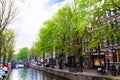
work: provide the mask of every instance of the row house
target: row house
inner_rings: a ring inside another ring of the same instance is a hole
[[[106,11],[105,18],[106,16],[107,20],[103,22],[106,22],[111,25],[112,28],[115,28],[114,33],[114,34],[109,36],[110,38],[106,40],[104,38],[99,45],[99,49],[98,47],[93,49],[91,49],[86,45],[88,45],[90,40],[90,36],[85,37],[83,41],[84,45],[85,44],[83,48],[84,53],[85,57],[85,59],[84,66],[87,67],[94,68],[102,66],[108,68],[106,69],[110,69],[111,64],[115,63],[116,64],[120,64],[120,34],[119,36],[120,30],[120,16],[117,14],[120,14],[120,11],[117,9],[113,9],[109,11]],[[92,32],[91,36],[94,35],[95,33],[95,29],[91,29],[94,33],[94,34]],[[105,30],[108,30],[107,26]]]

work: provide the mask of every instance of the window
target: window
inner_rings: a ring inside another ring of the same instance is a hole
[[[94,59],[94,62],[95,66],[100,66],[100,60],[98,59]]]

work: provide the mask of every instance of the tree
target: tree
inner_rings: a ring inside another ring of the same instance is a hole
[[[54,24],[52,20],[53,19],[49,20],[48,20],[44,22],[44,27],[40,30],[39,35],[39,39],[35,44],[35,46],[36,50],[40,51],[40,52],[43,56],[43,62],[44,64],[45,57],[45,53],[47,53],[51,54],[51,61],[52,67],[54,67],[53,64],[53,55],[54,45],[53,47],[54,41],[54,34],[53,36],[54,32],[55,29]]]
[[[13,53],[16,51],[14,50],[15,44],[15,32],[14,34],[13,30],[8,30],[9,34],[6,36],[9,38],[9,42],[8,42],[6,47],[7,51],[7,62],[10,62],[13,56]]]
[[[2,57],[4,61],[3,62],[4,66],[6,61],[8,63],[11,59],[14,52],[14,40],[15,38],[13,30],[9,29],[7,29],[3,32],[1,40],[0,54],[0,59],[1,61],[1,57]]]
[[[20,49],[16,57],[18,61],[19,60],[27,60],[28,59],[28,55],[29,49],[26,47],[24,47]]]
[[[13,1],[11,0],[0,0],[0,36],[2,33],[9,24],[13,21],[16,16],[17,8],[15,6]]]
[[[78,11],[76,16],[76,14],[73,9],[69,6],[64,6],[66,7],[61,8],[52,19],[49,20],[44,23],[44,29],[43,27],[40,31],[39,38],[38,44],[39,42],[39,48],[42,48],[41,51],[45,50],[44,53],[53,51],[54,50],[57,54],[58,55],[60,60],[59,61],[60,65],[59,63],[61,70],[62,68],[62,63],[64,54],[65,55],[69,55],[74,54],[74,56],[77,51],[79,48],[79,53],[77,54],[81,53],[82,47],[81,48],[82,44],[81,42],[83,37],[82,33],[83,34],[85,30],[84,26],[86,26],[85,20],[87,20],[87,18],[82,16],[81,17],[77,16],[79,15]],[[80,18],[81,22],[83,19],[84,17],[84,23],[80,23],[84,25],[80,25],[79,21]],[[73,66],[70,63],[69,61],[69,66]],[[77,19],[77,21],[75,21],[76,19]],[[77,22],[78,24],[76,25]],[[83,12],[82,14],[84,14]],[[79,19],[78,19],[76,18],[79,18]]]
[[[7,53],[8,50],[9,49],[10,51],[10,54],[8,55],[12,54],[10,55],[12,55],[13,51],[14,53],[13,45],[12,43],[11,48],[12,49],[7,48],[6,49],[6,44],[10,42],[13,42],[14,44],[14,41],[9,41],[7,40],[6,42],[7,37],[6,36],[6,32],[8,31],[8,34],[10,32],[10,36],[12,32],[13,33],[13,31],[11,32],[9,31],[11,30],[6,30],[7,28],[12,22],[15,18],[16,16],[17,8],[15,6],[13,1],[11,0],[0,0],[0,60],[3,54],[5,59],[6,58],[8,51]],[[11,57],[9,56],[9,60],[10,60]],[[11,40],[13,38],[12,36]]]
[[[62,70],[62,65],[64,58],[63,57],[67,55],[70,55],[72,53],[73,55],[74,51],[74,45],[72,44],[73,38],[74,32],[73,34],[74,30],[73,22],[72,18],[73,18],[72,8],[71,10],[70,6],[67,5],[65,6],[59,10],[58,11],[54,17],[55,21],[54,19],[55,22],[53,23],[55,23],[57,28],[56,29],[56,33],[53,33],[57,35],[54,37],[55,39],[55,44],[57,44],[56,48],[57,54],[58,56],[59,54],[59,65]]]
[[[14,52],[14,42],[15,38],[13,30],[9,29],[6,29],[3,33],[1,41],[2,44],[1,49],[0,57],[3,57],[4,62],[3,60],[3,64],[4,66],[6,61],[8,63],[11,59]]]
[[[91,36],[88,30],[88,28],[90,24],[91,23],[89,23],[92,16],[91,15],[90,5],[95,3],[91,1],[78,0],[74,0],[74,6],[72,7],[73,13],[73,23],[75,28],[74,32],[75,38],[74,36],[75,51],[76,55],[75,53],[77,60],[78,58],[77,63],[81,64],[80,65],[80,69],[81,73],[83,70],[83,66],[84,58],[83,60],[84,56],[83,53],[85,52],[84,50],[87,46],[88,48],[88,46],[85,41],[86,39],[89,40],[89,36]]]

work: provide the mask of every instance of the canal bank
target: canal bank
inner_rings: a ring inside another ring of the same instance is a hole
[[[10,80],[8,79],[10,74],[11,68],[9,68],[5,78],[4,80]]]
[[[5,79],[3,80],[9,80],[8,77],[9,79],[10,71],[12,70],[9,70],[7,74]]]
[[[75,72],[70,72],[66,70],[54,69],[47,67],[35,66],[37,65],[31,64],[30,67],[33,68],[37,69],[41,71],[46,71],[44,72],[50,73],[54,75],[55,75],[66,78],[66,79],[75,80],[120,80],[120,76],[116,76],[106,75],[97,75],[97,73],[87,72],[79,73],[81,72],[73,73]]]

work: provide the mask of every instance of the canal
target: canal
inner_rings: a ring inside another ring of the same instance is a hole
[[[40,71],[33,69],[29,68],[27,69],[21,68],[23,69],[13,69],[10,73],[10,75],[9,80],[67,80],[65,79],[57,76],[51,75],[53,74],[46,73],[42,71]]]

